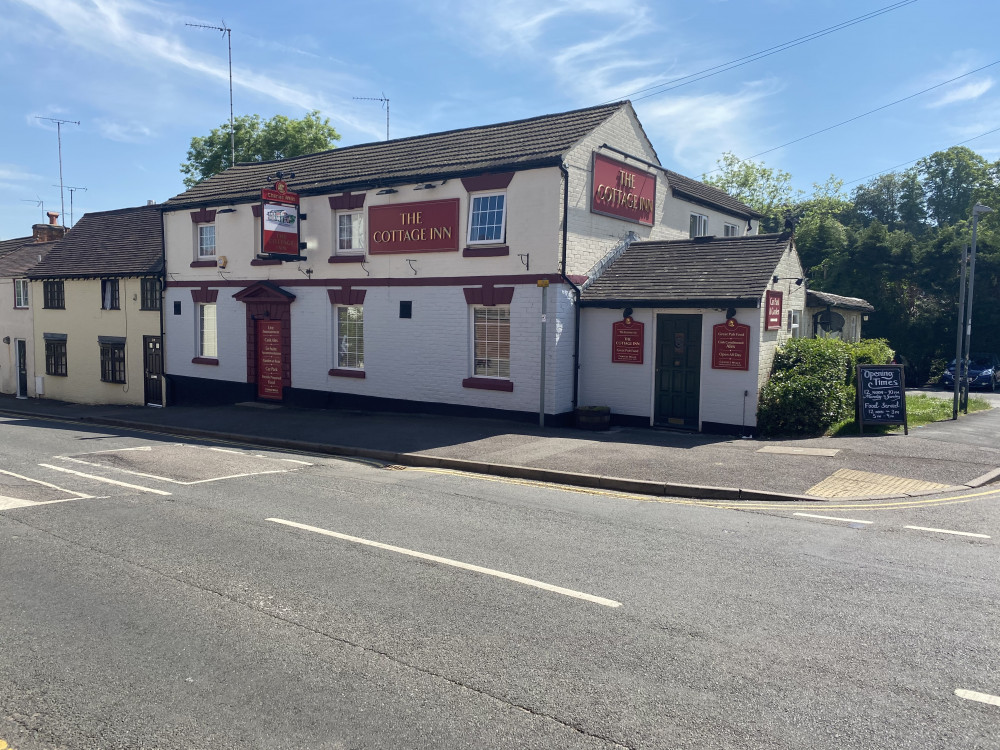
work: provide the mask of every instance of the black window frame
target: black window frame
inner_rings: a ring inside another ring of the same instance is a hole
[[[43,281],[43,307],[46,309],[65,309],[65,295],[64,282],[60,279]]]
[[[162,285],[161,280],[157,277],[143,277],[141,280],[141,295],[140,310],[160,310],[162,306]]]
[[[120,284],[118,278],[101,278],[101,310],[120,310]],[[105,304],[108,289],[110,289],[110,298],[107,304]]]
[[[66,377],[68,372],[67,344],[66,340],[55,340],[47,339],[45,342],[45,359],[46,375]]]
[[[106,383],[121,384],[126,384],[126,368],[125,343],[99,343],[100,351],[100,357],[101,381]]]

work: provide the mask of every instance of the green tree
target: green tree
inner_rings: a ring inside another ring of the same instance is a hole
[[[988,163],[983,157],[965,146],[956,146],[921,159],[917,164],[922,180],[925,199],[928,213],[939,227],[954,223],[968,217],[973,203],[973,198],[979,187],[988,180]]]
[[[717,160],[718,174],[712,176],[702,175],[703,182],[724,191],[762,214],[761,232],[781,231],[784,227],[785,214],[789,206],[801,195],[791,187],[791,175],[781,170],[767,167],[761,162],[741,160],[732,152],[725,152],[721,158]]]
[[[275,160],[331,149],[341,137],[330,124],[328,118],[321,118],[319,111],[313,110],[299,120],[277,115],[265,121],[258,115],[242,115],[234,119],[235,149],[236,163]],[[229,122],[211,131],[208,136],[192,138],[186,162],[181,165],[185,186],[189,188],[231,166],[231,146]]]

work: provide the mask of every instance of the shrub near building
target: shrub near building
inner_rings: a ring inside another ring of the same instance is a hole
[[[884,340],[866,340],[853,344],[836,339],[792,339],[776,353],[770,379],[761,391],[757,419],[758,427],[763,435],[819,435],[838,422],[850,417],[854,411],[855,395],[854,375],[857,364],[885,364],[892,360],[893,352]]]

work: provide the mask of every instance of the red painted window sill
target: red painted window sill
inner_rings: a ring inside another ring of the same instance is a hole
[[[189,264],[191,268],[198,268],[217,267],[217,260],[203,260],[201,261],[193,261]]]
[[[328,257],[328,263],[362,263],[366,259],[364,254],[357,254],[355,255],[336,255]]]
[[[344,369],[335,368],[329,370],[328,374],[331,376],[364,379],[366,375],[364,370]]]
[[[468,388],[512,392],[514,388],[512,381],[498,379],[478,377],[471,377],[463,380],[462,383],[463,387]]]
[[[497,257],[509,255],[509,246],[477,246],[475,247],[465,247],[463,250],[463,257]]]
[[[283,260],[278,259],[251,259],[251,266],[260,266],[281,265]]]
[[[215,358],[196,357],[192,359],[192,363],[205,365],[218,366],[219,364],[219,360]]]

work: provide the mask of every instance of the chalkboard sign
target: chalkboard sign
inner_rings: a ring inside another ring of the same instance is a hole
[[[859,430],[863,434],[864,424],[903,424],[904,434],[908,434],[905,397],[905,379],[902,365],[857,365]]]

